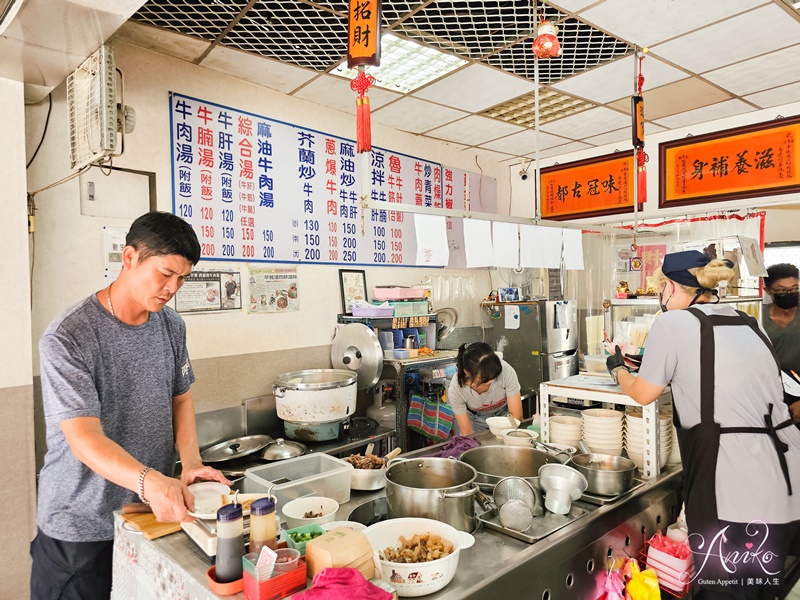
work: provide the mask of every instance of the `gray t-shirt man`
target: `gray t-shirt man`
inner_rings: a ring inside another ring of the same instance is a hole
[[[50,324],[40,342],[42,388],[48,449],[39,479],[38,522],[40,529],[50,537],[71,542],[104,541],[114,539],[112,512],[128,502],[138,501],[136,494],[105,479],[87,467],[73,455],[60,426],[60,421],[80,417],[99,417],[104,434],[142,463],[171,477],[176,461],[171,407],[173,397],[187,392],[194,380],[185,342],[186,332],[182,318],[170,307],[150,314],[146,323],[136,326],[127,325],[106,312],[94,294],[67,310]]]
[[[773,444],[769,436],[762,434],[721,434],[715,484],[719,518],[731,522],[746,523],[758,519],[777,524],[800,520],[800,430],[790,427],[779,431],[777,435],[791,447],[786,455],[794,494],[789,497]],[[769,403],[773,404],[772,420],[777,424],[789,418],[788,408],[783,401],[783,391],[776,364],[766,346],[748,326],[714,327],[715,345],[715,420],[723,427],[763,427]],[[700,321],[685,309],[665,312],[656,319],[648,335],[643,362],[639,374],[645,381],[661,386],[671,385],[674,405],[680,417],[682,427],[688,429],[700,422],[700,385],[702,374],[700,367]],[[736,315],[735,310],[729,305],[696,305],[707,314]]]

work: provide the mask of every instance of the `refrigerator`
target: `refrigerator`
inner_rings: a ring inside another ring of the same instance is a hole
[[[578,373],[578,360],[577,351],[579,334],[576,327],[577,305],[575,301],[569,300],[552,301],[543,298],[522,302],[492,304],[493,337],[495,350],[502,353],[503,359],[515,369],[520,382],[523,397],[537,398],[540,383],[570,376]]]

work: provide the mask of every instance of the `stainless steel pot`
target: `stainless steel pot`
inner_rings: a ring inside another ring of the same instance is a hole
[[[596,494],[611,496],[622,494],[632,487],[636,464],[629,459],[623,457],[601,454],[591,453],[574,455],[567,464],[573,467],[585,477],[588,483],[587,491]]]
[[[284,431],[286,436],[291,439],[303,442],[314,442],[334,440],[339,437],[341,431],[342,421],[331,421],[333,422],[321,423],[312,422],[308,423],[303,423],[284,421]]]
[[[273,386],[273,393],[275,397],[277,416],[282,420],[297,423],[329,423],[335,421],[341,421],[352,415],[356,408],[357,374],[351,371],[336,369],[309,369],[281,374],[276,380]]]
[[[473,499],[478,489],[474,484],[477,474],[472,466],[452,459],[427,457],[415,459],[394,459],[386,470],[386,495],[389,518],[414,517],[434,519],[444,522],[461,531],[470,532],[474,530],[476,524],[475,509]]]
[[[491,491],[498,482],[505,477],[514,476],[523,478],[540,490],[538,474],[539,468],[545,464],[560,462],[556,457],[547,453],[527,447],[517,446],[494,445],[472,448],[466,451],[460,456],[459,460],[473,467],[477,473],[476,483],[484,490]]]

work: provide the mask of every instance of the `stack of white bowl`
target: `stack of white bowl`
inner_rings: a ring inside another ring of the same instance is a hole
[[[576,447],[581,438],[582,430],[582,426],[581,419],[577,417],[561,415],[556,415],[549,418],[550,436],[550,441],[556,443]]]
[[[625,416],[626,425],[625,448],[629,457],[637,466],[642,471],[645,461],[644,452],[644,420],[641,410],[628,410]],[[671,414],[659,414],[659,462],[662,468],[666,464],[671,454],[673,442],[673,427],[671,423]]]
[[[681,463],[681,456],[678,442],[676,429],[672,421],[672,419],[670,416],[670,422],[671,438],[672,446],[671,451],[666,461],[666,465],[675,465]]]
[[[623,448],[623,412],[607,409],[597,408],[582,411],[582,425],[583,439],[591,451],[595,453],[620,456]]]

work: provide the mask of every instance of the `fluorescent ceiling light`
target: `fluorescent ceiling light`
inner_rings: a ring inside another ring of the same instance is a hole
[[[467,61],[458,57],[420,44],[410,40],[398,37],[390,33],[384,33],[381,40],[381,67],[367,67],[367,72],[375,77],[377,87],[408,93],[464,65]],[[357,74],[357,69],[347,69],[346,60],[334,69],[333,73],[352,80]]]

